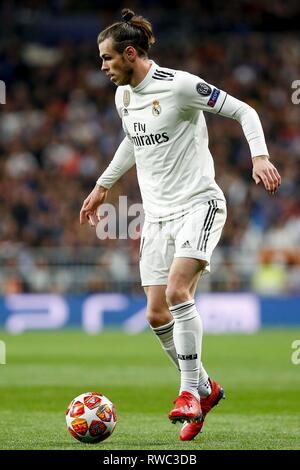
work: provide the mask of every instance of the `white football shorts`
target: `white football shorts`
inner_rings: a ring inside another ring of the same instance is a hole
[[[210,261],[212,253],[220,238],[226,219],[227,214],[225,201],[221,200],[212,200],[195,206],[193,210],[182,216],[172,220],[156,222],[145,221],[142,232],[140,248],[140,270],[142,286],[159,285],[167,285],[169,271],[174,257],[179,257],[192,258],[206,261],[206,266],[204,272],[210,272]]]

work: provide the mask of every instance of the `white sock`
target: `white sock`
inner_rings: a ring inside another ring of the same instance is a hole
[[[211,393],[211,386],[209,381],[209,377],[201,362],[201,365],[199,379],[198,391],[201,398],[204,398],[210,395]]]
[[[157,337],[162,347],[178,370],[179,368],[178,359],[173,337],[173,330],[175,321],[174,320],[162,326],[158,327],[153,327],[150,325],[151,328]],[[210,395],[211,391],[211,386],[209,381],[209,377],[202,363],[201,364],[199,378],[198,392],[201,398],[204,398]]]
[[[181,373],[180,395],[184,390],[192,393],[195,397],[199,399],[198,387],[201,362],[202,328],[202,321],[196,309],[194,300],[190,300],[180,304],[170,307],[170,311],[175,320],[173,336],[174,340],[175,348],[177,352],[178,361]]]
[[[151,327],[151,328],[157,337],[160,342],[162,347],[178,370],[179,368],[177,354],[173,338],[173,331],[175,320],[174,322],[174,318],[171,322],[159,327]]]

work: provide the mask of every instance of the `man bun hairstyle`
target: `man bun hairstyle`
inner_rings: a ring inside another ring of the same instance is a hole
[[[106,39],[112,38],[114,49],[121,54],[128,46],[133,46],[137,51],[139,56],[146,56],[151,46],[155,41],[151,24],[148,20],[141,16],[136,15],[131,9],[122,9],[122,21],[113,24],[102,31],[97,38],[98,45]]]
[[[128,9],[123,9],[122,12],[122,21],[125,22],[129,22],[135,15],[135,14],[132,10]]]

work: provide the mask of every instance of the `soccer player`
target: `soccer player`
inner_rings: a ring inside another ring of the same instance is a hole
[[[128,170],[135,164],[145,213],[140,250],[140,270],[142,283],[147,297],[147,319],[163,348],[180,371],[180,390],[168,418],[173,422],[179,421],[184,423],[180,433],[180,440],[191,440],[200,432],[206,415],[224,395],[223,388],[208,375],[201,362],[202,322],[194,300],[195,290],[201,274],[210,270],[210,259],[213,251],[220,238],[226,218],[226,204],[224,196],[215,179],[213,159],[209,150],[207,130],[203,110],[237,120],[240,124],[249,145],[253,164],[253,177],[257,185],[261,181],[269,194],[274,194],[280,184],[280,175],[269,159],[263,131],[258,115],[253,108],[200,78],[187,72],[161,67],[148,58],[148,51],[154,40],[151,24],[144,18],[125,8],[121,21],[106,28],[98,35],[98,44],[103,71],[117,87],[115,98],[116,107],[122,122],[125,136],[108,167],[98,179],[94,188],[85,200],[80,213],[80,224],[87,222],[94,227],[97,223],[97,208],[105,201],[108,190]]]

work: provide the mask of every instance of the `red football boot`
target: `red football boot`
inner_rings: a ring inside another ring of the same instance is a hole
[[[169,414],[169,418],[174,424],[178,421],[182,422],[186,421],[191,422],[202,419],[202,415],[200,401],[194,395],[187,391],[183,391],[176,399],[174,402],[175,406]]]
[[[222,398],[225,398],[224,389],[212,379],[209,379],[211,386],[211,394],[205,398],[201,398],[202,417],[201,421],[190,422],[186,422],[183,426],[180,433],[180,440],[185,441],[191,440],[198,435],[202,428],[204,423],[204,420],[207,414],[213,407],[217,405]]]

